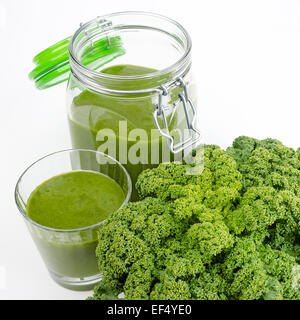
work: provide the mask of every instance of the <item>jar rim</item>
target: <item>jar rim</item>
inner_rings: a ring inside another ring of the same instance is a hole
[[[100,16],[86,23],[81,25],[75,32],[71,38],[68,46],[71,68],[72,71],[72,65],[81,73],[87,72],[91,75],[97,77],[101,77],[101,79],[112,80],[145,80],[165,75],[175,70],[182,68],[185,64],[190,55],[191,50],[192,46],[192,42],[189,34],[186,30],[181,24],[174,20],[166,16],[151,12],[141,11],[124,11],[120,12],[117,12]],[[87,30],[87,28],[101,19],[107,19],[118,16],[123,16],[125,15],[146,16],[160,19],[165,22],[167,22],[176,27],[183,34],[186,41],[186,44],[184,48],[184,52],[178,60],[172,64],[166,67],[161,69],[154,72],[149,73],[140,75],[132,75],[128,76],[122,75],[115,75],[104,73],[97,71],[93,70],[82,64],[76,56],[74,45],[76,38],[83,32]],[[186,68],[182,72],[183,75]]]

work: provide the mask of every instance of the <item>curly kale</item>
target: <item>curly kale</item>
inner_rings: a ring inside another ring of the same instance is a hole
[[[243,187],[246,191],[249,187],[256,186],[269,186],[279,191],[284,190],[292,192],[295,196],[300,197],[300,165],[299,152],[285,146],[277,140],[271,139],[259,140],[252,138],[242,136],[234,140],[232,147],[228,148],[226,152],[235,160],[238,166],[238,170],[243,174]]]
[[[246,137],[238,137],[226,152],[215,146],[205,146],[204,157],[204,171],[198,175],[188,175],[186,170],[193,165],[174,163],[160,164],[157,168],[146,170],[140,174],[136,185],[141,201],[128,204],[108,218],[99,231],[99,242],[96,252],[100,271],[103,273],[103,280],[95,287],[93,299],[113,299],[123,292],[125,299],[207,299],[211,300],[256,299],[300,299],[300,291],[295,284],[295,271],[300,259],[300,148],[296,151],[286,147],[277,140],[267,139],[261,141]]]
[[[281,142],[271,139],[267,139],[260,141],[252,138],[244,137],[239,137],[234,142],[232,147],[227,149],[227,154],[231,155],[237,162],[238,170],[243,174],[243,196],[237,209],[229,213],[227,217],[228,224],[233,231],[238,234],[244,231],[251,232],[257,231],[263,233],[265,237],[265,241],[277,249],[285,251],[299,259],[300,229],[300,167],[299,148],[296,153],[293,149],[285,147]]]

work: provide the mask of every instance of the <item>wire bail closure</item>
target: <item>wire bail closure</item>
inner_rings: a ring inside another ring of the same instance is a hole
[[[162,105],[163,96],[167,96],[168,92],[165,86],[161,86],[158,95],[158,103],[153,114],[154,122],[156,127],[161,135],[167,139],[170,151],[175,154],[179,153],[188,148],[191,147],[201,140],[201,136],[199,130],[195,127],[196,117],[196,110],[193,103],[189,97],[187,88],[183,78],[179,78],[175,81],[175,85],[183,88],[183,92],[178,94],[179,101],[182,102],[189,134],[188,138],[176,144],[174,143],[174,139],[170,133],[165,111],[167,109]],[[164,128],[161,128],[158,121],[158,117],[162,117]],[[190,118],[189,109],[192,111],[192,118]]]

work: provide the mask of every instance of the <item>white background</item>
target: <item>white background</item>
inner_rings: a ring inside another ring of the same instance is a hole
[[[71,291],[61,288],[51,280],[18,212],[14,202],[13,191],[18,177],[26,167],[38,158],[48,153],[70,147],[65,106],[65,83],[44,91],[37,91],[27,76],[33,66],[31,60],[35,54],[52,44],[72,34],[80,23],[106,13],[128,10],[140,10],[157,12],[177,20],[187,28],[193,40],[193,56],[194,72],[198,85],[200,128],[206,143],[218,144],[224,147],[230,145],[234,137],[244,134],[260,138],[272,137],[280,139],[287,145],[295,148],[299,148],[300,88],[300,1],[294,0],[197,0],[146,0],[115,0],[111,1],[71,0],[32,1],[0,0],[0,166],[0,299],[85,299],[88,293]]]

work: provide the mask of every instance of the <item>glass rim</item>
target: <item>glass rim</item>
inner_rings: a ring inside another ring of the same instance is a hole
[[[81,25],[75,32],[72,36],[70,40],[68,48],[70,60],[82,71],[85,71],[92,75],[96,77],[100,77],[104,79],[117,80],[144,80],[161,76],[169,73],[181,67],[189,56],[191,51],[192,45],[191,37],[185,28],[179,23],[175,20],[163,15],[151,12],[143,11],[120,11],[122,12],[117,12],[100,16]],[[160,19],[164,21],[168,22],[176,27],[181,31],[185,38],[187,43],[184,49],[184,53],[182,55],[177,61],[170,65],[160,70],[153,72],[141,75],[129,76],[124,76],[107,74],[100,71],[95,71],[82,64],[76,56],[74,48],[74,42],[78,35],[91,25],[100,19],[110,18],[119,15],[133,15],[142,16],[140,15],[148,16]]]
[[[65,153],[75,151],[91,152],[95,154],[98,154],[107,158],[111,160],[122,169],[126,176],[128,187],[128,191],[126,196],[123,202],[116,212],[120,210],[123,206],[129,202],[131,196],[132,190],[132,183],[131,178],[129,174],[125,168],[119,161],[112,157],[102,152],[94,150],[89,149],[75,148],[65,149],[50,153],[38,159],[28,166],[22,173],[18,179],[14,190],[14,194],[15,202],[19,211],[25,219],[34,225],[42,229],[55,232],[60,232],[64,233],[69,232],[79,232],[84,231],[95,228],[103,224],[107,219],[107,218],[102,221],[92,225],[86,227],[71,229],[59,229],[45,226],[40,224],[36,222],[30,218],[19,204],[18,195],[19,191],[18,188],[20,183],[22,179],[29,170],[35,165],[41,161],[47,158],[60,153]]]

